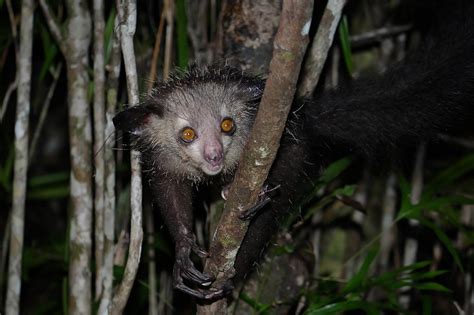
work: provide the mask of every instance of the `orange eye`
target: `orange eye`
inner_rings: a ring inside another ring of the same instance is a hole
[[[184,128],[181,133],[181,140],[185,142],[186,143],[190,143],[195,140],[196,136],[195,132],[192,128],[188,127],[186,128]]]
[[[233,120],[230,118],[224,118],[221,123],[221,128],[222,132],[227,133],[232,133],[234,130],[235,129]]]

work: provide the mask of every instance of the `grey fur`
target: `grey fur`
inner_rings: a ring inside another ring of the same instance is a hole
[[[260,90],[255,94],[256,83],[249,77],[244,77],[242,73],[230,72],[225,69],[220,69],[219,81],[206,80],[205,75],[213,75],[216,79],[216,74],[211,67],[192,69],[184,78],[175,78],[172,82],[157,87],[147,98],[145,105],[152,109],[140,129],[137,139],[137,144],[142,152],[150,151],[148,156],[159,163],[159,169],[165,173],[175,176],[185,177],[195,182],[200,182],[212,175],[232,173],[236,167],[240,156],[245,145],[256,114],[256,106],[251,105],[260,97]],[[210,146],[215,146],[219,143],[223,146],[224,156],[221,170],[215,174],[209,170],[203,154],[204,150]],[[195,130],[197,137],[190,145],[179,140],[179,133],[186,127],[190,127]],[[232,118],[236,127],[235,132],[230,135],[223,133],[220,128],[221,120],[227,117]]]

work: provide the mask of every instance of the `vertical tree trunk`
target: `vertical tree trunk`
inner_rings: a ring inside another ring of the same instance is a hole
[[[223,57],[231,63],[240,66],[244,70],[251,70],[258,73],[268,73],[268,69],[273,50],[273,41],[279,24],[282,5],[282,0],[265,0],[261,1],[243,0],[226,0],[224,4],[222,15],[222,51]]]
[[[89,103],[87,94],[89,81],[88,72],[89,62],[88,58],[91,34],[91,19],[86,0],[66,0],[66,7],[68,15],[64,34],[54,18],[45,0],[40,0],[40,4],[44,13],[51,32],[55,38],[65,58],[66,62],[68,85],[68,110],[71,174],[70,179],[71,201],[69,247],[69,295],[68,306],[70,315],[91,314],[91,270],[92,230],[92,185],[91,181],[92,175],[92,154],[91,150],[92,140]]]
[[[92,189],[91,185],[92,171],[91,147],[92,141],[89,104],[87,94],[89,80],[88,73],[88,57],[91,33],[91,20],[86,1],[67,0],[68,18],[66,25],[67,35],[66,43],[67,49],[66,59],[67,63],[68,93],[71,172],[70,184],[71,188],[71,203],[72,201],[70,224],[69,287],[69,314],[91,314],[91,271],[92,227]]]
[[[20,310],[21,273],[24,232],[24,224],[26,192],[28,157],[28,142],[30,102],[32,41],[34,4],[32,0],[23,0],[21,12],[20,43],[19,57],[17,68],[18,89],[17,104],[17,113],[15,125],[15,158],[13,192],[13,198],[10,243],[10,252],[8,270],[8,278],[6,308],[6,314],[10,315],[19,314]]]

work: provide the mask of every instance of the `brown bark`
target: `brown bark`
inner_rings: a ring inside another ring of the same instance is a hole
[[[308,33],[311,20],[313,2],[309,0],[305,1],[294,1],[288,0],[283,2],[280,24],[275,40],[273,56],[270,66],[270,73],[252,132],[242,157],[233,183],[230,189],[230,194],[212,242],[210,251],[211,257],[206,263],[205,271],[218,276],[214,284],[217,288],[233,275],[233,265],[237,251],[247,230],[248,223],[239,219],[240,212],[251,207],[257,201],[257,196],[265,180],[276,155],[280,140],[293,99],[301,63],[308,41]],[[225,299],[201,308],[199,314],[218,314],[225,313],[226,307]]]
[[[257,73],[267,73],[270,62],[270,57],[273,51],[273,42],[279,23],[282,4],[282,0],[266,0],[262,1],[240,0],[227,0],[224,4],[222,15],[222,53],[225,59],[232,64],[238,65],[244,70],[251,70]]]

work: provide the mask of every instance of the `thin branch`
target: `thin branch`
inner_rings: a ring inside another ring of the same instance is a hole
[[[187,6],[186,14],[187,18],[187,33],[193,48],[194,58],[198,64],[205,64],[209,63],[208,57],[209,57],[209,42],[208,35],[210,29],[212,33],[212,25],[208,26],[208,20],[213,20],[212,11],[210,11],[208,0],[204,1],[195,1],[189,0],[186,2]]]
[[[15,60],[18,64],[19,57],[18,44],[18,37],[17,26],[15,21],[15,17],[12,6],[11,1],[12,0],[6,0],[6,4],[12,33],[13,41],[15,52]]]
[[[142,222],[142,191],[141,168],[139,163],[140,155],[137,151],[132,150],[131,157],[131,234],[128,257],[122,281],[117,291],[114,296],[111,310],[111,314],[122,314],[126,304],[135,279],[139,264],[143,237]],[[123,4],[117,0],[117,10],[120,22],[121,44],[123,54],[126,73],[128,97],[130,105],[134,106],[139,104],[137,75],[133,42],[133,38],[135,31],[137,14],[136,9],[136,1],[132,0],[124,1]]]
[[[163,32],[165,19],[165,15],[166,9],[164,8],[160,16],[159,26],[155,37],[155,42],[152,56],[152,60],[150,68],[150,72],[148,80],[148,86],[147,88],[149,92],[152,89],[154,84],[156,80],[156,72],[158,64],[159,57]]]
[[[400,34],[408,32],[412,27],[412,25],[402,25],[398,26],[389,26],[370,31],[362,34],[356,35],[351,36],[350,39],[351,47],[355,49],[365,46],[370,45],[377,43],[386,38],[396,36]]]
[[[2,122],[4,115],[6,112],[7,107],[12,93],[13,93],[18,86],[18,81],[16,76],[15,79],[9,86],[5,94],[5,96],[3,100],[2,107],[0,110],[0,123]]]
[[[415,163],[412,176],[411,187],[410,200],[411,204],[415,205],[419,203],[422,194],[424,177],[423,171],[424,169],[424,162],[426,154],[426,144],[422,143],[418,148],[416,155]],[[416,260],[418,248],[418,240],[411,238],[407,238],[404,249],[403,258],[403,266],[407,266],[413,264]],[[411,298],[408,292],[409,287],[405,287],[400,290],[399,303],[404,307],[408,307]],[[420,224],[418,221],[413,220],[409,219],[409,224],[412,228]]]
[[[329,49],[333,42],[334,36],[342,14],[342,10],[347,0],[329,0],[325,10],[321,19],[321,21],[312,43],[302,70],[301,82],[298,89],[298,97],[309,97],[313,92],[318,83],[320,74],[325,63]]]
[[[158,315],[158,310],[157,293],[156,289],[157,287],[156,264],[156,259],[154,243],[154,231],[155,233],[154,222],[153,210],[149,206],[146,210],[146,228],[148,248],[147,255],[148,253],[148,284],[149,288],[148,295],[148,315]]]
[[[113,125],[112,118],[116,113],[119,79],[121,62],[120,41],[120,32],[115,31],[113,39],[110,62],[106,67],[108,72],[107,85],[107,99],[105,135],[109,135],[108,141],[111,145],[105,146],[104,158],[105,162],[105,167],[104,171],[105,181],[104,216],[104,252],[103,275],[103,284],[101,300],[100,299],[98,314],[108,314],[108,309],[111,304],[113,292],[114,243],[115,235],[115,183],[116,179],[115,172],[115,157],[113,149],[115,142],[115,129]],[[119,23],[118,16],[115,17],[114,29],[118,31]]]
[[[233,276],[233,266],[238,249],[247,231],[248,223],[239,219],[240,211],[250,208],[256,202],[258,194],[266,178],[277,152],[280,140],[296,89],[296,84],[300,70],[302,60],[308,41],[308,34],[311,21],[313,0],[299,1],[284,0],[280,23],[275,39],[273,56],[270,65],[270,72],[254,126],[246,146],[233,182],[230,189],[230,194],[223,213],[211,244],[210,257],[206,262],[205,271],[216,276],[216,280],[213,285],[220,288],[226,280]],[[226,310],[226,300],[220,300],[208,306],[199,307],[199,314],[223,314]]]
[[[147,235],[146,240],[148,247],[147,256],[148,254],[148,282],[149,286],[148,297],[148,315],[158,315],[157,287],[156,260],[156,255],[154,243],[155,242],[154,233],[155,232],[153,210],[147,207],[146,212],[146,231]],[[167,10],[166,6],[168,2],[165,2],[165,6],[161,12],[158,30],[156,33],[152,59],[150,67],[149,77],[147,91],[150,94],[156,80],[156,75],[162,38],[164,26],[165,18]],[[163,284],[161,282],[159,287],[163,288]]]
[[[6,303],[5,307],[6,313],[12,315],[20,313],[20,301],[22,258],[23,249],[26,191],[28,160],[28,145],[29,123],[32,62],[32,56],[33,38],[31,35],[33,31],[34,9],[34,5],[33,0],[22,0],[21,15],[20,40],[19,57],[17,67],[17,77],[19,82],[17,98],[17,109],[15,125],[15,158],[14,171],[10,238],[7,293]]]
[[[62,52],[66,57],[67,55],[67,48],[65,42],[65,37],[63,33],[61,31],[59,24],[53,14],[49,6],[46,2],[46,0],[39,0],[40,6],[42,10],[49,28],[51,32]]]
[[[167,23],[166,28],[165,51],[163,71],[163,77],[165,80],[169,77],[172,60],[171,61],[172,55],[172,47],[174,35],[174,1],[170,0],[165,0],[166,20]]]
[[[10,23],[12,33],[16,63],[18,64],[19,57],[18,44],[18,38],[17,25],[15,21],[15,17],[12,6],[11,0],[6,0],[6,4]],[[2,107],[0,110],[0,124],[2,121],[5,113],[12,93],[18,86],[18,81],[15,75],[15,80],[10,84],[7,90],[3,100]]]
[[[386,184],[386,188],[383,201],[383,212],[381,226],[380,251],[379,259],[378,260],[379,268],[378,272],[383,273],[388,270],[390,254],[393,248],[394,242],[396,238],[396,225],[393,225],[394,220],[397,206],[396,177],[392,172],[388,178]]]

